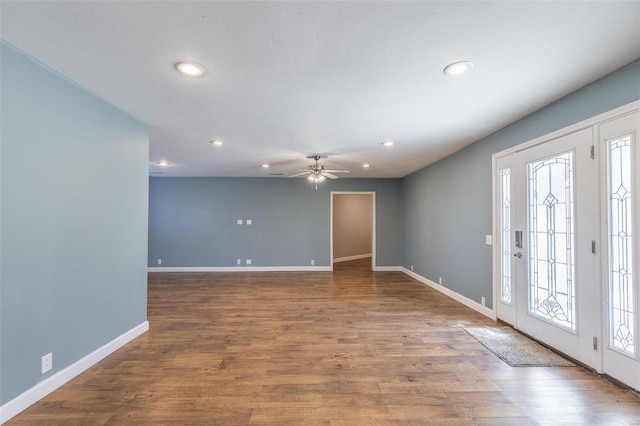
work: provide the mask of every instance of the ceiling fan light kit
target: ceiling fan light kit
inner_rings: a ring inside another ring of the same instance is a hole
[[[315,160],[315,164],[308,166],[308,170],[298,170],[301,172],[288,177],[301,177],[306,175],[306,179],[311,183],[315,185],[315,189],[318,189],[318,183],[326,182],[326,178],[332,179],[336,179],[339,177],[332,173],[350,173],[346,170],[329,170],[325,169],[324,165],[319,165],[319,159],[328,157],[326,155],[316,154],[312,154],[305,157],[307,158]]]
[[[327,179],[321,174],[312,174],[307,177],[307,180],[313,183],[321,183],[325,181]]]

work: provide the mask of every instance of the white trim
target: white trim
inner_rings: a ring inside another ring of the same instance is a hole
[[[327,266],[249,266],[245,267],[148,267],[148,272],[288,272],[311,271],[331,271],[333,267]]]
[[[401,271],[420,282],[459,302],[487,317],[495,321],[497,319],[495,311],[484,306],[464,296],[430,280],[414,272],[402,267]]]
[[[37,384],[0,407],[0,424],[4,423],[66,383],[131,341],[145,332],[149,330],[149,321],[144,322],[126,332],[67,367],[41,382]]]
[[[399,272],[403,271],[403,267],[401,266],[375,266],[374,272]]]
[[[369,254],[365,254],[350,256],[338,258],[333,259],[333,263],[336,263],[348,261],[361,259],[366,258],[370,258],[372,257],[372,253],[367,253]]]

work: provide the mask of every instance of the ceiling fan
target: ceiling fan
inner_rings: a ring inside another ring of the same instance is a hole
[[[332,173],[350,173],[346,170],[326,170],[324,166],[319,164],[319,159],[328,157],[326,155],[316,154],[311,154],[306,156],[307,158],[315,160],[315,164],[308,166],[308,170],[297,170],[302,173],[295,174],[288,177],[301,177],[307,175],[306,177],[308,181],[314,184],[316,189],[318,184],[324,182],[327,178],[332,179],[336,179],[339,177]]]

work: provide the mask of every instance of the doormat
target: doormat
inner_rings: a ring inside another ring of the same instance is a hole
[[[561,356],[510,328],[506,327],[497,328],[487,327],[464,328],[464,330],[497,356],[508,364],[513,367],[572,367],[576,365]]]

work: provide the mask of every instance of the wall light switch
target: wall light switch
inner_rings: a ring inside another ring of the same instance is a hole
[[[237,221],[237,225],[241,225],[243,224],[243,220],[242,219],[238,219]]]
[[[485,235],[485,244],[488,245],[492,245],[493,240],[492,239],[492,235]]]
[[[247,225],[252,225],[252,221],[251,219],[247,219],[246,222]]]

